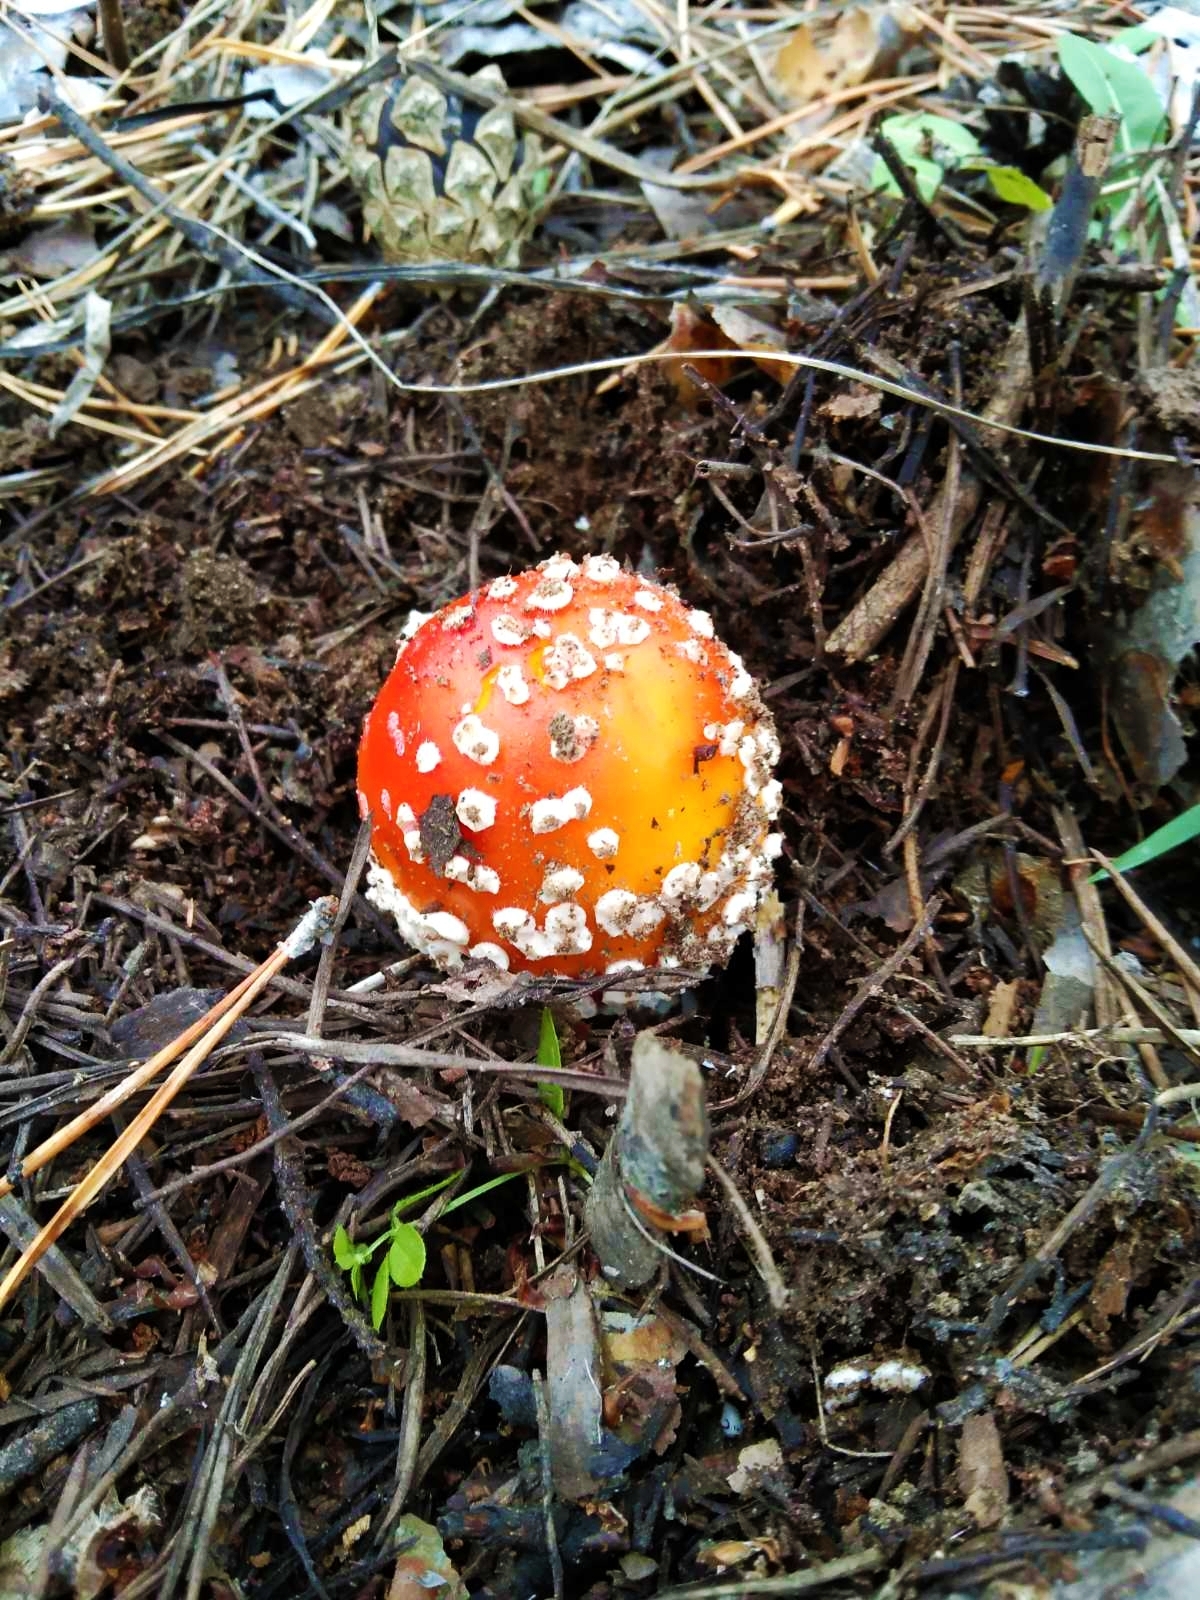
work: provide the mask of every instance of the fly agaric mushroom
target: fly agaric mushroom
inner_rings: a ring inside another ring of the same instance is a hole
[[[405,940],[446,969],[471,956],[505,969],[586,978],[659,966],[704,966],[725,960],[749,926],[783,841],[772,829],[782,798],[773,770],[781,752],[772,719],[741,659],[716,639],[709,614],[689,608],[672,589],[626,572],[607,554],[576,561],[558,554],[519,576],[503,576],[424,620],[407,641],[364,724],[358,771],[359,810],[373,819],[368,898],[394,917]]]

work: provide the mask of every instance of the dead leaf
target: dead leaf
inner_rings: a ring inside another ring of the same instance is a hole
[[[989,998],[989,1009],[981,1031],[988,1037],[1002,1038],[1012,1034],[1012,1022],[1018,1001],[1019,985],[1017,981],[997,983]]]
[[[735,306],[715,305],[710,312],[713,321],[722,334],[737,348],[750,351],[782,351],[786,349],[786,338],[781,330]],[[754,363],[759,369],[782,384],[786,383],[795,370],[787,364],[767,360],[754,355]]]
[[[834,420],[858,420],[875,416],[880,410],[882,399],[881,391],[864,387],[853,387],[847,391],[835,395],[820,408],[822,414]]]
[[[736,359],[694,359],[692,351],[733,348],[733,342],[725,336],[711,319],[689,306],[677,302],[672,308],[670,334],[658,348],[673,357],[663,362],[662,368],[674,387],[680,403],[689,409],[695,410],[703,397],[684,370],[685,363],[692,366],[714,386],[721,387],[732,379],[739,365]]]
[[[21,241],[8,250],[0,252],[0,275],[23,273],[37,279],[52,280],[80,271],[98,258],[100,251],[91,228],[78,218],[70,218],[32,231]],[[44,333],[39,326],[38,335],[43,338]]]
[[[405,1122],[414,1127],[420,1127],[448,1114],[449,1109],[445,1096],[435,1096],[417,1086],[410,1077],[394,1069],[377,1068],[374,1078],[374,1085],[386,1098]]]
[[[966,1417],[963,1425],[958,1464],[958,1483],[967,1511],[981,1528],[994,1528],[1003,1521],[1008,1506],[1009,1488],[1001,1438],[994,1416],[990,1411]]]
[[[1133,1277],[1134,1241],[1127,1233],[1118,1238],[1105,1254],[1098,1266],[1088,1300],[1091,1315],[1090,1320],[1100,1334],[1106,1334],[1110,1320],[1124,1315]]]
[[[399,1553],[386,1600],[428,1600],[434,1593],[442,1600],[467,1600],[467,1589],[445,1551],[441,1536],[436,1528],[412,1514],[406,1514],[397,1519],[391,1534]]]
[[[778,1541],[771,1539],[747,1539],[739,1540],[726,1539],[702,1545],[697,1552],[695,1559],[697,1565],[719,1573],[734,1567],[741,1566],[760,1557],[773,1564],[777,1564],[781,1558],[781,1550]]]
[[[611,1370],[628,1370],[635,1366],[664,1362],[677,1365],[687,1353],[687,1344],[667,1321],[657,1315],[637,1316],[625,1310],[605,1311],[601,1321],[602,1345],[605,1360]]]
[[[654,1314],[638,1318],[627,1311],[607,1311],[601,1318],[601,1348],[604,1364],[604,1418],[607,1425],[625,1442],[643,1442],[661,1456],[674,1440],[682,1416],[675,1369],[687,1353],[687,1344],[664,1319]]]
[[[726,1476],[730,1487],[737,1495],[743,1495],[749,1490],[758,1474],[782,1471],[784,1464],[782,1449],[779,1439],[771,1438],[746,1445],[738,1453],[738,1465]]]
[[[800,105],[817,98],[845,84],[862,81],[869,66],[874,48],[874,26],[869,12],[856,8],[842,13],[831,33],[819,45],[810,24],[804,22],[782,43],[773,63],[772,82],[778,93],[793,104]]]
[[[666,238],[680,240],[697,238],[714,231],[716,225],[709,213],[712,198],[702,193],[690,192],[642,181],[641,188]],[[678,159],[678,152],[673,146],[648,148],[641,152],[641,160],[647,165],[669,171]]]
[[[839,12],[831,29],[818,32],[806,21],[785,39],[776,56],[769,77],[770,87],[785,104],[800,106],[845,87],[892,74],[901,51],[921,32],[921,24],[906,5],[849,8]]]
[[[66,1544],[56,1543],[52,1548],[61,1577],[76,1600],[94,1600],[110,1591],[115,1577],[122,1588],[142,1574],[144,1565],[136,1551],[161,1528],[161,1515],[155,1490],[145,1485],[123,1503],[111,1488],[97,1507],[89,1513]],[[0,1545],[0,1595],[13,1596],[34,1593],[37,1570],[47,1550],[50,1528],[45,1526],[22,1529]]]

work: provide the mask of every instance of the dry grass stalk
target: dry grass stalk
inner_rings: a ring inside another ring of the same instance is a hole
[[[204,1015],[69,1122],[24,1157],[18,1169],[21,1179],[31,1176],[49,1163],[154,1078],[184,1051],[199,1040],[241,999],[261,971],[261,966],[246,977]],[[0,1197],[12,1193],[16,1185],[9,1178],[0,1178]]]
[[[330,897],[316,901],[295,929],[215,1011],[220,1013],[214,1022],[212,1011],[108,1094],[100,1104],[84,1114],[27,1158],[23,1170],[35,1170],[93,1125],[97,1117],[125,1099],[179,1053],[185,1039],[200,1034],[171,1073],[26,1248],[0,1284],[0,1310],[9,1302],[16,1290],[70,1224],[86,1209],[143,1139],[199,1067],[278,972],[322,937],[336,913],[338,901]]]
[[[654,180],[681,188],[734,190],[767,184],[780,192],[773,224],[820,211],[828,196],[811,181],[889,105],[920,103],[956,72],[982,78],[1012,49],[1044,50],[1077,19],[1041,6],[914,10],[935,68],[919,75],[840,85],[798,107],[782,106],[769,87],[768,58],[800,23],[788,12],[747,36],[742,18],[660,0],[640,0],[638,8],[660,43],[654,73],[617,73],[568,29],[533,11],[520,12],[526,23],[578,60],[588,75],[580,84],[543,84],[519,97],[520,119],[593,160],[598,176],[614,170],[634,179],[652,176],[640,161],[603,140],[692,92],[701,98],[725,137]],[[104,141],[150,179],[176,214],[199,223],[218,224],[235,246],[269,241],[282,230],[308,237],[309,186],[278,165],[280,124],[298,117],[310,128],[324,168],[320,192],[337,193],[344,136],[333,117],[300,106],[269,120],[183,111],[146,126],[112,129]],[[23,288],[0,303],[0,318],[23,333],[47,323],[59,339],[81,321],[81,298],[93,287],[112,297],[116,314],[144,305],[156,278],[200,265],[194,246],[92,153],[48,116],[0,130],[0,146],[37,191],[36,221],[50,222],[93,212],[128,216],[130,224],[94,260],[49,282]],[[296,16],[271,11],[257,0],[234,12],[214,2],[193,7],[175,30],[134,61],[120,83],[133,91],[132,104],[113,96],[91,118],[119,109],[127,115],[167,109],[181,89],[200,100],[234,96],[241,88],[243,70],[311,65],[319,41],[322,67],[336,87],[360,74],[369,61],[348,32],[323,35],[339,12],[332,0],[318,0]],[[105,403],[94,397],[76,414],[79,424],[139,453],[114,465],[90,487],[91,497],[119,492],[190,453],[207,460],[238,443],[246,426],[307,391],[332,353],[315,336],[314,348],[288,375],[244,383],[237,394],[218,397],[201,416],[134,406],[112,390]],[[449,85],[458,78],[436,66],[440,22],[402,40],[398,52]],[[54,390],[9,376],[3,386],[19,405],[44,412],[56,403]],[[590,102],[598,109],[584,133],[547,121],[547,113]],[[840,19],[835,9],[802,20],[821,44],[836,31]],[[73,46],[77,59],[103,75],[112,65]],[[752,237],[743,247],[727,246],[738,259],[756,255],[760,244]],[[168,439],[156,440],[160,424],[183,423]],[[1117,25],[1100,17],[1102,33]]]
[[[143,478],[184,455],[202,453],[204,460],[195,470],[240,440],[246,427],[306,393],[319,382],[322,371],[342,355],[348,326],[355,326],[364,317],[380,291],[372,285],[346,314],[345,324],[334,329],[296,366],[219,400],[210,412],[204,413],[164,441],[148,441],[149,448],[133,460],[113,469],[91,485],[88,492],[91,498],[125,490]]]

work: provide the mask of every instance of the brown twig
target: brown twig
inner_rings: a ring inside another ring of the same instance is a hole
[[[121,0],[99,0],[99,12],[105,49],[110,61],[119,74],[125,72],[131,63],[126,35]]]
[[[95,1102],[26,1155],[18,1167],[19,1177],[28,1177],[42,1168],[115,1110],[206,1034],[223,1017],[244,998],[249,987],[261,971],[261,966],[252,972],[199,1019]],[[0,1178],[0,1196],[13,1193],[14,1185],[8,1178]]]
[[[717,1180],[740,1225],[749,1245],[751,1253],[772,1309],[778,1313],[786,1309],[790,1294],[776,1263],[765,1235],[733,1180],[716,1159],[710,1153],[706,1161],[707,1169]]]
[[[830,634],[826,646],[828,653],[843,656],[850,662],[861,661],[875,649],[921,589],[930,567],[930,551],[920,531],[910,536],[879,579]],[[1023,324],[1015,326],[999,362],[998,381],[982,414],[988,421],[1016,424],[1028,399],[1031,378],[1027,334]],[[945,549],[948,558],[982,501],[984,481],[978,471],[964,470],[956,499],[951,500],[944,488],[935,496],[926,514],[930,526],[946,526]]]
[[[861,1009],[869,1000],[878,995],[926,936],[943,905],[943,896],[933,895],[926,904],[923,917],[915,924],[896,951],[874,972],[864,979],[855,994],[843,1009],[838,1018],[819,1043],[810,1061],[810,1069],[819,1066]]]
[[[1138,1137],[1125,1151],[1103,1164],[1097,1178],[995,1300],[976,1337],[976,1347],[984,1351],[988,1348],[1015,1303],[1056,1259],[1066,1243],[1082,1223],[1086,1221],[1129,1170],[1142,1160],[1147,1146],[1158,1126],[1158,1106],[1153,1101],[1148,1108]]]

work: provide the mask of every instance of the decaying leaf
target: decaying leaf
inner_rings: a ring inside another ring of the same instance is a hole
[[[851,7],[840,11],[831,30],[818,34],[807,21],[786,37],[775,57],[769,76],[769,84],[783,104],[802,105],[842,88],[890,75],[902,50],[920,31],[920,22],[905,5]]]
[[[697,1552],[696,1559],[697,1565],[717,1573],[734,1568],[744,1567],[753,1562],[756,1568],[779,1562],[781,1555],[780,1545],[775,1539],[725,1539],[703,1544]]]
[[[882,405],[882,395],[878,390],[862,385],[855,385],[846,391],[835,395],[821,407],[823,414],[837,421],[858,421],[878,415]]]
[[[732,357],[726,359],[712,358],[694,359],[693,351],[735,348],[733,341],[722,333],[711,318],[690,306],[679,303],[672,307],[670,333],[659,349],[669,353],[671,358],[663,362],[662,369],[673,385],[682,404],[693,409],[699,402],[700,394],[686,373],[685,366],[691,365],[712,384],[719,387],[730,381],[737,369],[738,361]]]
[[[0,274],[24,274],[37,279],[52,280],[83,269],[97,259],[100,253],[92,227],[88,221],[71,217],[31,230],[22,240],[0,253]],[[46,337],[45,328],[32,329],[40,340]]]
[[[548,1445],[555,1492],[565,1500],[578,1500],[600,1493],[604,1481],[597,1471],[596,1448],[602,1437],[599,1339],[595,1309],[585,1280],[570,1266],[563,1266],[550,1276],[544,1287],[546,1298],[547,1383],[550,1429]]]
[[[1111,633],[1112,712],[1122,743],[1140,783],[1158,789],[1175,777],[1186,759],[1185,733],[1173,701],[1176,674],[1200,638],[1200,508],[1196,504],[1194,476],[1188,469],[1161,468],[1131,532],[1157,561],[1151,592],[1143,605]]]
[[[1106,1337],[1110,1321],[1124,1315],[1130,1292],[1136,1278],[1136,1237],[1127,1232],[1120,1235],[1105,1253],[1098,1267],[1088,1299],[1090,1323],[1098,1334]]]
[[[21,1600],[39,1590],[35,1581],[44,1560],[52,1561],[54,1574],[69,1583],[73,1600],[96,1600],[116,1585],[123,1589],[141,1573],[153,1553],[149,1540],[162,1524],[157,1495],[146,1485],[123,1502],[111,1489],[95,1510],[88,1515],[67,1542],[50,1544],[50,1530],[46,1526],[22,1529],[0,1546],[0,1600]]]
[[[712,320],[723,335],[736,348],[751,352],[754,366],[783,385],[795,370],[788,364],[769,360],[766,355],[757,353],[786,350],[786,338],[782,331],[771,324],[738,307],[724,304],[715,304],[711,310]]]
[[[1003,1037],[1013,1033],[1013,1019],[1019,1000],[1019,984],[1015,981],[997,983],[989,997],[988,1011],[981,1031],[992,1037]]]
[[[704,195],[643,181],[641,185],[642,192],[652,209],[665,237],[675,239],[693,239],[715,231],[716,223],[710,214],[711,198]],[[647,164],[669,171],[678,159],[677,151],[670,145],[645,149],[640,157]]]
[[[399,1552],[386,1600],[427,1600],[434,1594],[441,1600],[466,1600],[467,1589],[444,1548],[441,1536],[436,1528],[411,1513],[398,1518],[393,1530],[393,1540]]]
[[[1008,1481],[1001,1439],[994,1415],[989,1411],[969,1416],[964,1421],[959,1451],[958,1480],[967,1511],[981,1528],[995,1528],[1003,1521],[1008,1502]]]
[[[763,1475],[782,1471],[784,1466],[782,1447],[778,1439],[771,1438],[746,1445],[738,1454],[738,1464],[728,1475],[729,1486],[737,1495],[745,1494],[753,1485],[757,1478]]]
[[[686,1343],[664,1319],[652,1314],[640,1317],[626,1310],[606,1310],[601,1317],[601,1346],[604,1368],[604,1421],[624,1441],[663,1454],[674,1440],[681,1414],[675,1371],[687,1352]]]

